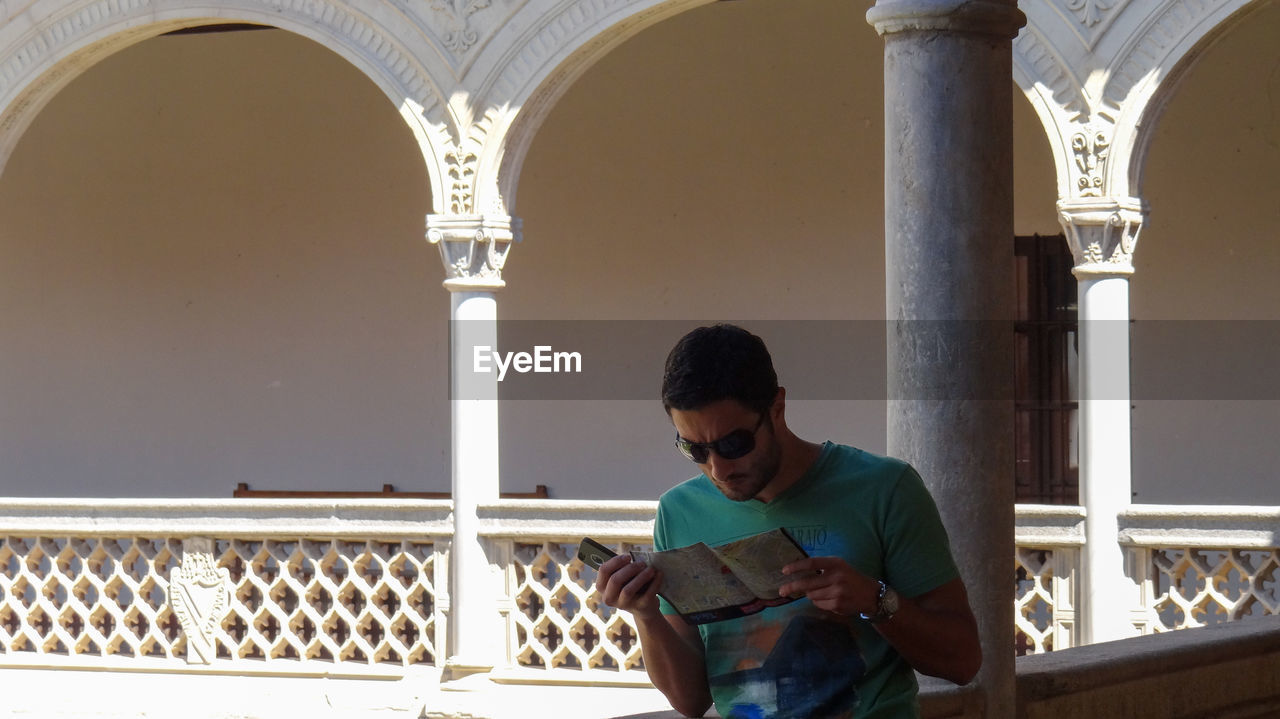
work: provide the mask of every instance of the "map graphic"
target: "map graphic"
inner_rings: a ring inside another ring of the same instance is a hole
[[[661,571],[663,575],[661,595],[690,623],[697,624],[739,617],[793,600],[778,595],[779,588],[797,575],[784,575],[781,568],[808,556],[784,529],[779,528],[713,547],[702,543],[660,552],[632,551],[632,557]]]

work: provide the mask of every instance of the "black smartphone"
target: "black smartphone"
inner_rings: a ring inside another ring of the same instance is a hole
[[[610,558],[616,556],[616,553],[603,545],[589,538],[585,538],[581,541],[578,551],[578,558],[587,565],[595,569],[599,569],[602,564]]]

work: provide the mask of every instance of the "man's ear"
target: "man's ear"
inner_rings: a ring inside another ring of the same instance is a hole
[[[769,411],[771,421],[776,425],[781,424],[785,427],[785,387],[779,387]]]

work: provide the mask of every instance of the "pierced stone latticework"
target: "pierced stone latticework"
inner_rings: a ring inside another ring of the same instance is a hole
[[[1072,600],[1072,576],[1075,570],[1076,550],[1064,547],[1050,548],[1016,547],[1015,552],[1015,651],[1020,655],[1046,652],[1073,646],[1072,633],[1076,624],[1074,604]]]
[[[1150,595],[1144,603],[1151,617],[1145,630],[1149,633],[1210,625],[1252,617],[1280,614],[1280,550],[1170,548],[1150,550]]]
[[[510,615],[513,651],[512,658],[516,666],[543,669],[611,670],[616,671],[643,670],[643,662],[636,628],[628,615],[605,605],[595,591],[596,571],[582,563],[576,556],[576,543],[548,542],[534,544],[516,543],[509,584],[514,605]],[[614,545],[613,549],[619,552],[628,551],[638,545]]]
[[[435,652],[431,640],[434,628],[433,545],[408,542],[314,540],[297,541],[219,540],[217,562],[228,570],[235,585],[233,607],[221,623],[219,654],[221,658],[300,659],[368,664],[385,663],[405,665],[435,663]]]
[[[187,648],[178,616],[167,602],[168,576],[179,567],[182,550],[179,540],[159,538],[8,537],[0,539],[0,655],[23,653],[41,655],[181,659]]]
[[[434,547],[431,543],[373,540],[187,540],[134,537],[7,537],[0,541],[0,655],[27,652],[44,655],[146,657],[215,664],[235,662],[239,671],[253,671],[248,662],[262,662],[264,670],[279,671],[310,662],[408,666],[435,663]]]

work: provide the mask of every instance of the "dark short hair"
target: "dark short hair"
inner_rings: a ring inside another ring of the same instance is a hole
[[[766,413],[777,395],[778,381],[768,349],[761,338],[730,323],[696,328],[679,340],[667,357],[661,391],[664,408],[669,414],[672,409],[685,411],[699,409],[717,401],[731,399],[754,411]]]

